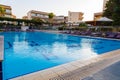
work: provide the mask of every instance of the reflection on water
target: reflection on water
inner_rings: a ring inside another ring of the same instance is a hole
[[[21,55],[22,56],[27,57],[34,56],[34,58],[40,58],[40,56],[42,56],[46,59],[48,60],[63,59],[69,59],[73,60],[80,59],[89,58],[97,55],[97,53],[95,53],[93,48],[91,47],[94,46],[90,43],[87,42],[94,42],[94,40],[81,39],[81,42],[80,43],[76,43],[75,41],[71,43],[60,42],[56,41],[51,44],[38,45],[34,45],[37,44],[33,41],[28,41],[24,40],[27,38],[24,36],[22,41],[19,41],[19,38],[21,38],[16,35],[15,38],[15,40],[13,44],[14,44],[13,47],[14,53],[17,54]],[[58,38],[57,39],[61,36],[57,35],[58,36],[54,39]],[[67,38],[68,37],[64,38],[67,39]],[[25,33],[24,35],[26,35]],[[29,53],[29,56],[28,55]]]
[[[24,53],[24,50],[28,50],[29,49],[28,42],[24,41],[20,41],[22,42],[14,42],[13,48],[14,52],[19,52],[23,51]]]
[[[87,44],[83,43],[82,42],[83,42],[87,39],[82,39],[80,44],[79,43],[77,44],[73,44],[74,46],[72,47],[67,46],[67,44],[65,43],[54,43],[52,49],[52,53],[60,57],[61,58],[65,57],[64,58],[78,59],[82,59],[92,57],[97,55],[97,52],[96,54],[92,48],[92,44],[86,43]],[[82,46],[75,46],[75,45],[79,45],[78,44],[81,45]]]
[[[82,46],[80,51],[83,53],[83,57],[85,58],[86,57],[90,57],[98,55],[95,51],[94,53],[93,44],[89,43],[84,43],[84,41],[89,41],[86,39],[81,39],[81,46]],[[89,39],[91,42],[95,40],[91,40]]]
[[[22,36],[23,40],[20,41],[20,38],[16,33],[13,44],[13,49],[15,53],[21,53],[26,51],[27,50],[29,49],[28,42],[27,41],[23,41],[26,39],[25,34],[26,36],[25,32]],[[24,50],[25,50],[25,51],[24,51]]]

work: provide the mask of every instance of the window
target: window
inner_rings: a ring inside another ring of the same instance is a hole
[[[7,13],[11,13],[11,10],[7,9],[4,11]]]
[[[5,17],[11,17],[11,15],[5,15]]]
[[[32,12],[31,16],[35,16],[34,12],[33,14]]]
[[[48,18],[48,16],[46,15],[43,17]]]
[[[42,15],[38,14],[36,15],[39,17]]]

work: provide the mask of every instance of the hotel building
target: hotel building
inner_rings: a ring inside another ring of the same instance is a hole
[[[44,21],[49,21],[49,15],[48,17],[49,13],[47,12],[38,11],[34,10],[32,10],[28,12],[27,15],[28,16],[24,16],[21,18],[26,19],[30,19],[30,20],[34,18],[39,18],[43,20]],[[60,23],[67,22],[67,19],[69,19],[65,16],[54,16],[53,19],[53,23],[58,23],[59,24]]]
[[[4,13],[3,17],[16,18],[16,16],[12,14],[12,10],[11,6],[4,5],[0,4],[0,7],[1,5],[4,9],[5,11],[5,15]]]
[[[110,0],[103,0],[103,12],[100,12],[94,13],[94,21],[98,20],[99,19],[103,16],[103,13],[106,8],[105,9],[106,3]]]
[[[103,14],[103,12],[97,12],[99,13],[94,13],[94,21],[95,21],[101,18]]]
[[[49,17],[48,14],[50,13],[40,11],[32,10],[28,12],[27,15],[28,19],[39,18],[40,18],[44,21],[48,21]],[[24,16],[24,18],[25,18],[25,17]]]
[[[110,0],[104,0],[103,3],[103,12],[106,8],[104,7],[106,7],[106,3]]]
[[[68,17],[66,16],[54,16],[53,20],[55,24],[56,23],[64,23],[65,21],[65,24],[68,20]]]
[[[78,23],[82,21],[83,17],[83,14],[85,13],[79,12],[73,12],[69,11],[68,14],[68,22],[73,23]]]
[[[21,18],[27,20],[28,18],[28,16],[24,16]]]

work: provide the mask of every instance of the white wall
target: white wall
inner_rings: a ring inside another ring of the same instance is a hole
[[[29,29],[29,26],[21,26],[21,30],[23,31],[27,31],[25,30]]]

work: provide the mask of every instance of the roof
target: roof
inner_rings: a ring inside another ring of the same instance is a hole
[[[12,9],[11,6],[0,4],[0,6],[4,6],[3,7],[8,9]]]
[[[96,21],[113,21],[113,20],[106,17],[101,17],[101,18]]]
[[[48,15],[50,13],[40,11],[32,10],[28,12],[29,14],[29,12],[32,13],[43,14]]]
[[[93,14],[96,16],[101,15],[103,15],[103,12],[98,12]]]

